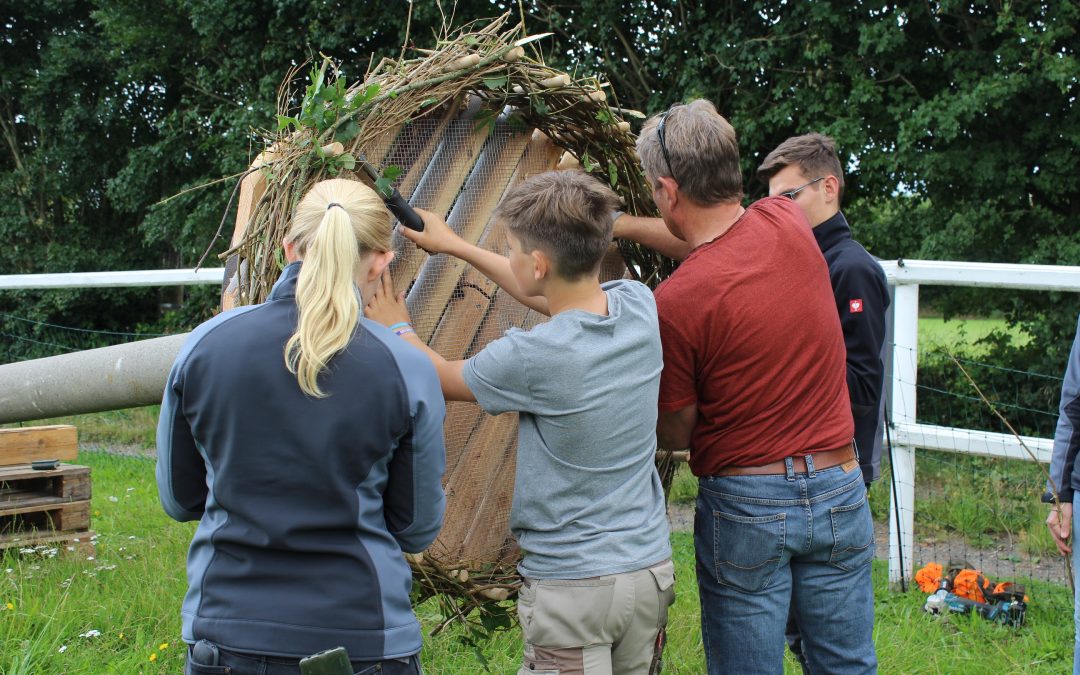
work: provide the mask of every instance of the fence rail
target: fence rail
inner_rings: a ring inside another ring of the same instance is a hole
[[[1011,435],[917,423],[917,399],[919,286],[924,285],[963,286],[1073,292],[1080,292],[1080,266],[1060,266],[913,260],[901,260],[880,262],[893,288],[891,356],[888,363],[887,399],[891,415],[892,467],[895,483],[889,518],[889,579],[894,582],[912,578],[914,529],[916,448],[970,455],[1049,462],[1053,440],[1045,438],[1022,437],[1019,441]],[[19,275],[0,276],[0,290],[221,284],[224,269],[202,269]]]
[[[8,275],[0,276],[0,290],[25,290],[42,289],[171,286],[221,284],[224,277],[224,268],[198,269],[154,270],[97,272]]]

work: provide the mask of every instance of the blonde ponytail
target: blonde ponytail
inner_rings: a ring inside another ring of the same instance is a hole
[[[361,304],[355,280],[364,254],[374,251],[389,251],[392,231],[389,213],[375,192],[358,181],[335,179],[317,183],[297,205],[292,227],[285,240],[294,243],[298,254],[303,260],[297,283],[298,326],[286,344],[284,354],[288,369],[295,374],[302,390],[311,397],[321,398],[327,396],[318,385],[318,377],[333,357],[349,344],[360,318]]]

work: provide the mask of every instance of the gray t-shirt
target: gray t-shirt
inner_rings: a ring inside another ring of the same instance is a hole
[[[608,317],[579,310],[567,310],[527,332],[514,328],[465,363],[463,377],[483,409],[492,414],[514,411],[520,412],[518,455],[510,527],[524,554],[519,571],[529,578],[577,579],[639,570],[671,557],[670,535],[661,485],[655,467],[657,405],[662,356],[655,302],[650,290],[639,282],[620,280],[602,285],[608,296]]]

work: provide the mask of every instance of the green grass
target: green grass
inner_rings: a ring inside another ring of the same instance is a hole
[[[945,349],[952,351],[962,347],[965,354],[969,356],[977,356],[986,352],[987,348],[976,343],[980,340],[996,330],[1007,333],[1015,345],[1020,346],[1030,341],[1030,336],[1019,328],[1010,328],[1004,319],[990,318],[953,318],[947,321],[938,316],[920,316],[918,334],[920,352],[924,352]]]
[[[182,668],[184,648],[179,639],[179,608],[185,587],[185,555],[194,525],[171,522],[160,510],[154,485],[153,460],[83,451],[79,460],[94,470],[93,527],[99,534],[94,560],[73,554],[51,557],[7,553],[0,562],[0,622],[0,671],[9,675],[45,673],[176,673]],[[1071,600],[1067,589],[1036,583],[1028,586],[1032,602],[1028,625],[1020,630],[1011,630],[969,617],[932,618],[920,611],[924,596],[916,591],[905,594],[887,590],[885,566],[875,562],[874,575],[876,605],[875,638],[882,672],[929,673],[1046,673],[1066,671],[1072,654]],[[677,599],[670,616],[665,673],[698,674],[703,668],[691,534],[677,532],[673,537],[677,575]],[[434,675],[483,672],[472,648],[462,641],[460,629],[452,628],[426,642],[422,656],[426,671]],[[483,646],[492,673],[515,672],[521,649],[519,633],[513,629]],[[434,602],[417,608],[427,631],[440,620]],[[681,472],[676,485],[686,485],[688,472]],[[799,672],[789,657],[785,672]],[[98,637],[78,637],[92,630],[101,631]]]
[[[87,443],[148,449],[154,448],[156,443],[155,437],[157,420],[160,406],[155,405],[136,408],[52,418],[24,423],[4,424],[0,428],[53,425],[73,425],[77,427],[80,445]]]

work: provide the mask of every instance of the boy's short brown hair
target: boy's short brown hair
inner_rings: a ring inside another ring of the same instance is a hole
[[[810,180],[830,175],[835,176],[839,183],[841,199],[844,191],[844,181],[841,164],[836,153],[835,143],[833,138],[815,132],[789,138],[767,155],[757,170],[757,177],[766,183],[777,173],[792,164],[797,165],[802,173]]]
[[[546,172],[532,177],[512,187],[498,206],[496,214],[527,251],[539,248],[552,257],[557,275],[568,280],[575,280],[597,271],[603,257],[612,241],[613,213],[621,204],[621,199],[603,183],[583,172],[566,170]]]

